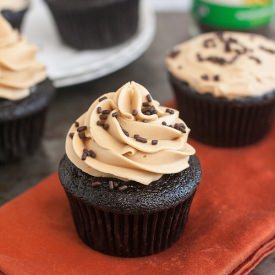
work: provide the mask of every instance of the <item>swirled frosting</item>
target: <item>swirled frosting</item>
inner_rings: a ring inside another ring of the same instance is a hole
[[[261,96],[274,90],[275,88],[275,75],[274,71],[275,61],[275,43],[272,41],[262,36],[253,34],[232,32],[220,32],[218,33],[211,33],[203,34],[179,45],[171,52],[166,61],[170,73],[178,79],[186,82],[199,93],[210,93],[217,97],[236,98],[251,96]]]
[[[180,118],[177,110],[170,109],[160,106],[159,102],[153,100],[148,91],[142,86],[134,82],[129,82],[115,92],[108,93],[95,101],[91,106],[88,111],[78,118],[76,122],[71,127],[66,139],[66,153],[69,159],[80,169],[88,174],[97,177],[114,177],[126,181],[132,180],[142,184],[147,185],[154,181],[159,179],[163,174],[170,174],[179,172],[189,167],[188,163],[190,155],[195,154],[195,150],[187,142],[188,135],[190,130]]]
[[[31,44],[16,31],[12,29],[5,19],[0,15],[0,98],[4,98],[10,100],[18,100],[26,97],[31,93],[31,88],[46,78],[46,74],[45,67],[37,61],[36,56],[37,52],[37,48]]]
[[[26,8],[28,5],[28,1],[26,0],[1,0],[0,3],[0,10],[6,10],[19,11]]]

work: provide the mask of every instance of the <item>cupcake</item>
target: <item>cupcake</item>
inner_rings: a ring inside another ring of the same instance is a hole
[[[180,237],[186,223],[191,204],[201,177],[200,165],[194,149],[187,141],[190,130],[180,118],[178,111],[160,106],[144,87],[134,82],[126,84],[117,91],[105,94],[94,102],[88,110],[75,121],[69,130],[66,140],[66,153],[60,163],[59,170],[59,176],[68,198],[76,228],[80,238],[91,248],[110,255],[126,257],[139,257],[153,254],[168,248]]]
[[[170,81],[175,93],[177,105],[186,122],[192,130],[191,136],[204,143],[216,146],[234,147],[252,144],[262,139],[269,131],[273,122],[275,107],[275,75],[274,71],[275,61],[275,43],[262,36],[247,33],[225,32],[203,34],[175,47],[166,60]]]
[[[89,49],[99,49],[114,46],[122,43],[131,38],[136,33],[138,28],[139,6],[139,0],[65,0],[45,0],[53,16],[62,39],[68,45],[76,49],[82,50]]]
[[[1,0],[0,3],[0,10],[3,17],[11,24],[13,28],[20,30],[23,22],[24,17],[29,7],[29,0]]]
[[[54,93],[54,89],[51,82],[46,76],[46,72],[44,66],[39,63],[36,58],[37,48],[31,44],[23,37],[19,35],[17,31],[13,30],[4,18],[0,16],[0,62],[1,66],[0,83],[0,163],[4,163],[19,159],[28,154],[33,153],[40,143],[43,132],[46,113],[49,103],[52,98]]]

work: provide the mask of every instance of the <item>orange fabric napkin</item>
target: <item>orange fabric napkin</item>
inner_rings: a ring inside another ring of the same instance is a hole
[[[0,270],[6,274],[141,274],[237,274],[245,274],[251,270],[266,256],[275,250],[275,127],[265,140],[256,145],[240,149],[220,149],[192,142],[202,163],[203,179],[192,206],[188,224],[182,237],[173,247],[159,254],[148,257],[132,259],[117,258],[104,255],[94,251],[83,244],[78,237],[73,225],[67,200],[58,179],[57,174],[52,175],[37,186],[0,208]]]

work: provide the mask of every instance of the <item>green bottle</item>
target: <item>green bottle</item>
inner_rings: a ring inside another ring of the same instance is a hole
[[[271,22],[273,14],[273,0],[193,0],[193,16],[202,31],[226,30],[243,31],[255,32],[265,34],[267,34],[269,26]]]

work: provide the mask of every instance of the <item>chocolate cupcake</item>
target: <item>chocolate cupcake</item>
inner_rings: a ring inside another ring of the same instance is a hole
[[[139,0],[77,0],[45,0],[53,16],[62,39],[67,44],[72,47],[80,50],[91,49],[99,49],[114,46],[123,43],[132,37],[136,33],[138,28],[139,8]]]
[[[126,84],[117,91],[103,95],[92,104],[88,111],[79,117],[69,130],[66,140],[66,154],[59,164],[59,176],[68,198],[77,232],[84,243],[94,249],[110,255],[126,257],[139,257],[153,254],[168,248],[180,237],[188,218],[190,207],[201,177],[200,165],[193,148],[186,142],[190,131],[186,125],[179,117],[178,111],[160,106],[144,87],[134,82]]]
[[[20,30],[24,19],[25,15],[29,8],[29,0],[1,0],[0,3],[0,10],[3,17],[10,23],[13,28]]]
[[[275,102],[275,76],[274,72],[275,58],[275,43],[262,36],[252,34],[228,32],[203,34],[179,45],[171,52],[166,61],[168,68],[170,81],[175,93],[177,105],[186,122],[192,129],[192,137],[204,143],[217,146],[234,147],[252,144],[262,139],[269,131],[274,120]]]
[[[50,101],[54,93],[54,89],[50,80],[46,78],[46,72],[44,66],[39,63],[36,59],[37,49],[24,38],[19,35],[17,31],[13,30],[3,17],[0,17],[0,61],[1,65],[0,84],[0,163],[6,163],[23,157],[34,152],[40,143],[44,127],[44,123],[47,109]]]

